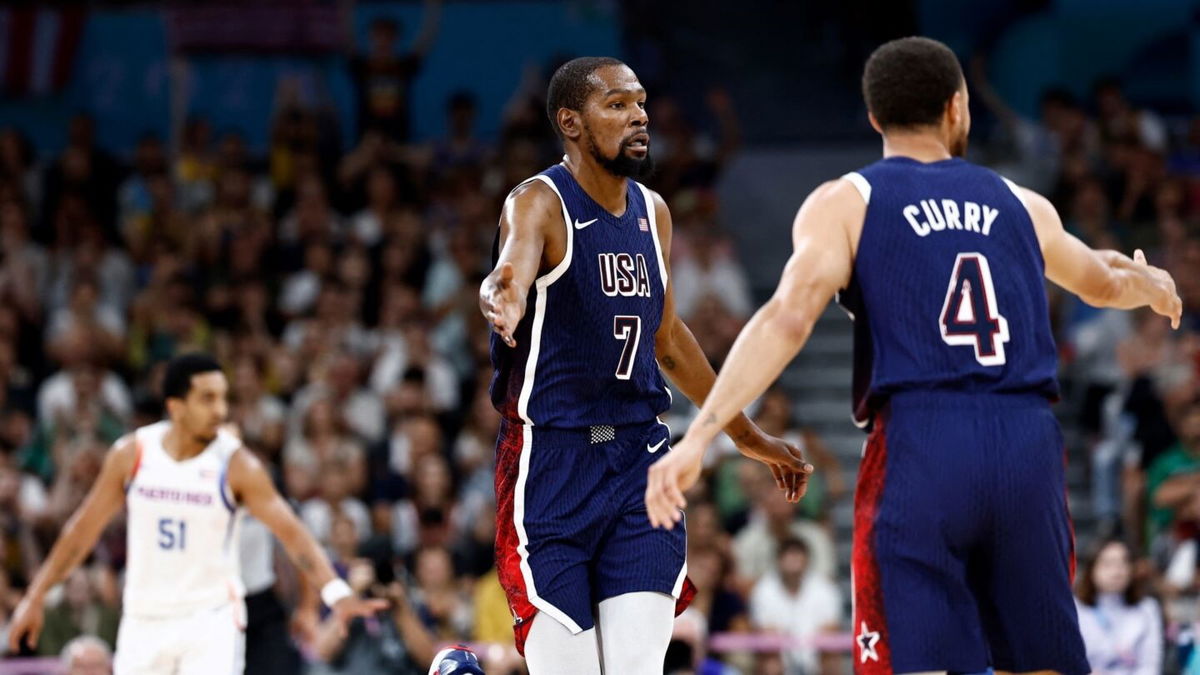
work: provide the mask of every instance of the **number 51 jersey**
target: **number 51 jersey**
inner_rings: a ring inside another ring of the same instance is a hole
[[[491,385],[491,400],[502,416],[514,422],[556,428],[619,426],[652,420],[670,406],[670,394],[655,359],[654,338],[662,319],[667,275],[650,191],[631,179],[626,181],[627,208],[622,216],[612,216],[582,189],[565,165],[557,164],[529,180],[545,182],[559,197],[566,234],[566,253],[560,265],[537,279],[528,293],[525,313],[514,334],[517,346],[511,349],[493,333],[491,337],[491,355],[495,372]]]
[[[1032,221],[1015,185],[990,170],[956,158],[930,163],[892,156],[846,176],[868,203],[851,282],[838,299],[855,320],[854,418],[864,427],[890,396],[901,391],[932,390],[972,393],[1037,393],[1056,399],[1056,350],[1051,331],[1044,278],[1044,262]]]

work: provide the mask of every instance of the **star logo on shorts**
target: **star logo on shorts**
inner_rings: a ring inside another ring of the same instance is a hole
[[[868,660],[879,661],[879,657],[876,650],[876,646],[880,639],[880,635],[878,631],[870,631],[865,621],[861,622],[861,630],[856,640],[860,649],[860,662],[865,664]]]

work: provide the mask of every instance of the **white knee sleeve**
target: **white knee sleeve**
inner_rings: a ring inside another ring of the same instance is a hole
[[[654,592],[636,592],[622,595],[602,601],[599,605],[600,640],[605,672],[614,675],[662,675],[665,657],[673,630],[675,599],[668,595]]]
[[[601,675],[600,661],[595,628],[575,634],[552,617],[540,611],[534,618],[525,643],[525,656],[530,675]]]

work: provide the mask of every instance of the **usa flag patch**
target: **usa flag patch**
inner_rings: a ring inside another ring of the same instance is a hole
[[[645,218],[638,218],[638,226],[641,231],[648,232],[649,230],[648,220]]]

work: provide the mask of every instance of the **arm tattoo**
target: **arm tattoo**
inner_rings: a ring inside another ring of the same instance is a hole
[[[302,553],[297,557],[296,564],[304,573],[310,573],[314,570],[315,566],[310,557],[306,554]]]
[[[663,367],[669,370],[673,370],[676,366],[676,361],[670,356],[668,355],[663,357],[662,362]]]
[[[703,424],[706,426],[714,426],[717,422],[715,415],[710,413],[708,417],[704,420]]]

